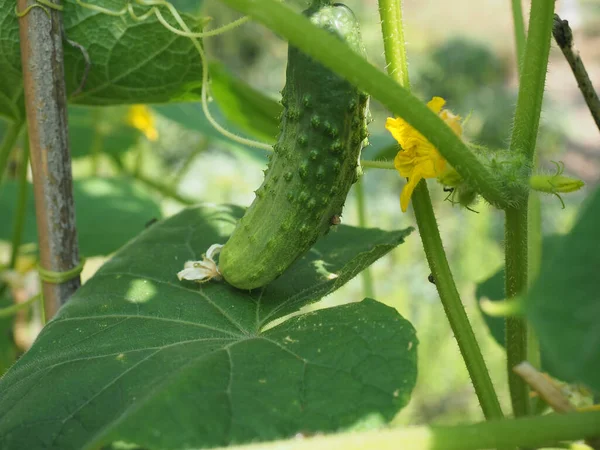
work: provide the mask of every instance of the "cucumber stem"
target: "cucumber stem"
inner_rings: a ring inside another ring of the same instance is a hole
[[[442,303],[466,365],[484,414],[487,419],[497,419],[503,417],[499,402],[487,368],[458,292],[446,257],[426,183],[423,179],[418,185],[412,196],[413,207],[424,249]],[[407,63],[401,12],[401,0],[379,0],[379,8],[384,38],[387,69],[390,76],[409,90]]]
[[[533,0],[531,5],[529,27],[529,31],[520,73],[519,91],[510,146],[511,152],[524,154],[531,164],[535,158],[535,150],[540,118],[551,39],[554,13],[554,2],[546,0]],[[515,203],[521,206],[506,209],[505,230],[505,272],[506,276],[505,293],[507,298],[513,298],[525,292],[528,282],[528,248],[529,244],[528,227],[528,192],[525,192],[524,197]],[[506,335],[507,367],[513,412],[516,417],[530,413],[530,406],[527,387],[523,380],[512,371],[513,366],[527,359],[527,323],[523,318],[508,318],[506,322]]]
[[[367,225],[365,197],[364,180],[362,179],[355,183],[355,189],[357,204],[359,226],[366,229]],[[363,295],[367,298],[375,298],[372,273],[371,272],[371,267],[368,267],[361,272],[363,287]]]

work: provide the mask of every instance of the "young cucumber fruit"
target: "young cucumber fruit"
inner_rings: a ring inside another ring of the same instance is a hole
[[[237,225],[232,235],[223,248],[219,260],[219,269],[226,282],[240,289],[251,289],[263,286],[275,279],[310,248],[321,235],[325,234],[340,215],[350,187],[358,178],[360,169],[359,162],[361,149],[367,138],[366,116],[368,109],[368,96],[309,56],[290,45],[288,52],[288,63],[282,101],[284,109],[281,119],[281,132],[266,170],[264,182],[256,192],[256,198]],[[314,24],[335,34],[359,54],[365,54],[357,21],[350,9],[342,4],[310,7],[305,13]]]

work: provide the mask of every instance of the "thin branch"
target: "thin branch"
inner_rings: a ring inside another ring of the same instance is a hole
[[[600,131],[600,100],[597,93],[594,88],[578,51],[574,45],[572,31],[567,20],[563,20],[555,13],[553,27],[553,35],[555,40],[562,51],[573,72],[579,88],[598,128]]]

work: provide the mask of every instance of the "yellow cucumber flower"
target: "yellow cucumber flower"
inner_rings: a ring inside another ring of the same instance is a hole
[[[150,109],[145,105],[134,105],[129,108],[129,111],[127,117],[128,124],[142,132],[149,141],[156,141],[158,138],[158,132],[155,127],[153,116]]]
[[[450,166],[437,150],[423,135],[401,118],[388,118],[386,122],[386,128],[398,142],[402,148],[395,157],[394,164],[401,176],[409,178],[400,195],[401,208],[404,213],[407,209],[412,194],[418,183],[425,178],[436,178],[442,175]],[[460,137],[462,133],[462,128],[460,117],[447,110],[442,109],[445,103],[444,99],[440,97],[434,97],[426,105],[441,118]]]

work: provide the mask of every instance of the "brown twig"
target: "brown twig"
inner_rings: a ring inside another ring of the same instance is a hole
[[[578,51],[574,45],[572,31],[567,20],[563,20],[556,14],[554,15],[553,34],[555,40],[562,51],[573,72],[580,90],[588,107],[599,130],[600,130],[600,99],[592,84]]]
[[[28,0],[18,0],[18,10],[26,13],[19,18],[22,65],[34,187],[41,267],[47,271],[64,272],[71,270],[80,264],[75,223],[75,211],[72,188],[71,164],[67,128],[67,104],[64,78],[61,13],[53,8],[32,8],[27,13]],[[50,319],[80,285],[79,275],[69,280],[57,283],[44,281],[42,287],[46,317]]]

